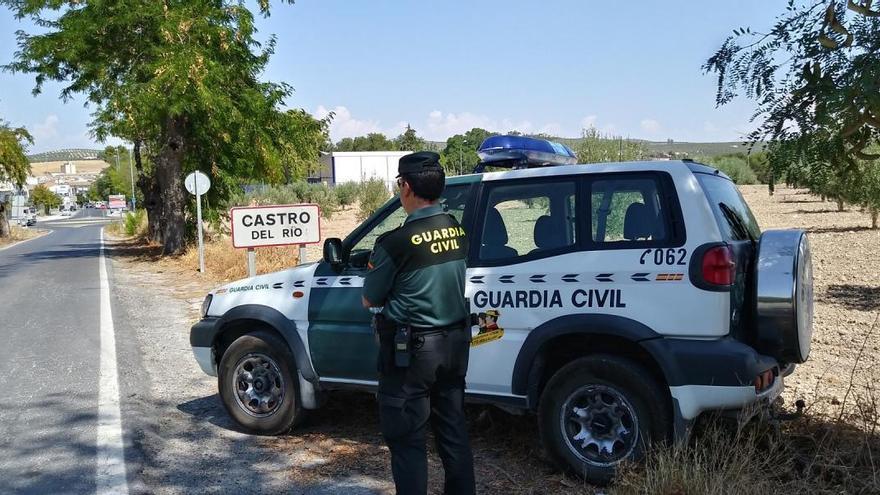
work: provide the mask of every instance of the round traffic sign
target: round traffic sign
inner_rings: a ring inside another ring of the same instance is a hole
[[[190,194],[196,195],[196,194],[200,195],[206,193],[210,188],[211,183],[209,177],[200,171],[196,171],[189,174],[185,179],[185,187]]]

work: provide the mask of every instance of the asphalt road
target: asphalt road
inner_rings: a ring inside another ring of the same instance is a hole
[[[157,276],[152,267],[126,258],[127,254],[108,241],[102,253],[101,229],[108,221],[102,210],[86,210],[37,224],[51,233],[0,250],[0,495],[11,494],[251,494],[287,493],[310,494],[372,494],[389,490],[389,481],[366,476],[340,476],[329,479],[294,479],[290,468],[316,467],[331,462],[329,454],[316,451],[317,447],[283,437],[259,437],[240,431],[227,415],[218,396],[216,379],[201,372],[192,356],[188,336],[205,288],[184,278]]]
[[[52,229],[51,233],[0,251],[0,424],[0,493],[92,493],[96,492],[98,392],[101,340],[100,329],[99,264],[101,227],[106,220],[102,211],[86,210],[75,215],[37,226]]]

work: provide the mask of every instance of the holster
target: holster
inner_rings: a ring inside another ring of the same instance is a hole
[[[408,325],[400,324],[388,319],[383,314],[377,314],[373,316],[372,325],[380,346],[385,345],[391,345],[393,354],[394,366],[404,368],[410,365],[412,349],[412,328]]]

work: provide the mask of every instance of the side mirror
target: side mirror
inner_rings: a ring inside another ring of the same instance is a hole
[[[327,263],[334,267],[340,266],[343,263],[342,258],[342,241],[338,238],[329,238],[325,240],[323,247],[323,260]]]

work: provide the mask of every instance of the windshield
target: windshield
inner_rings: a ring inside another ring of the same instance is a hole
[[[718,176],[701,173],[695,173],[708,199],[724,239],[729,240],[754,240],[760,237],[761,231],[755,218],[747,204],[733,182],[728,179]]]

